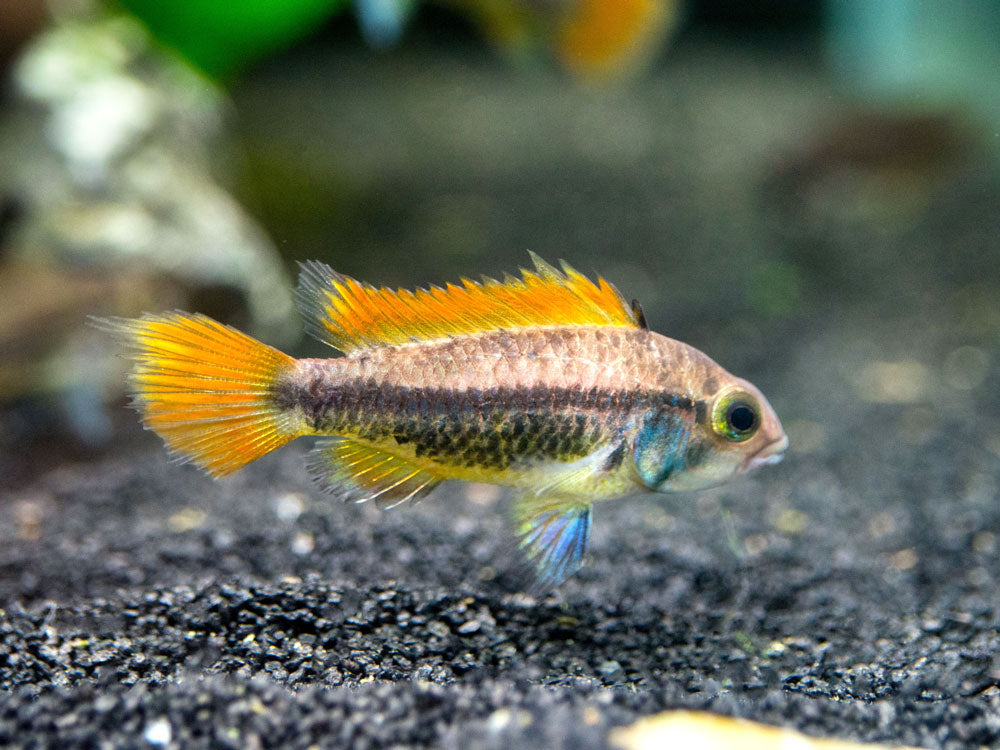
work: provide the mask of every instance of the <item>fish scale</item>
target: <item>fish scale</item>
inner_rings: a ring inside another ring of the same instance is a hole
[[[593,282],[564,263],[561,272],[533,255],[536,269],[500,282],[489,279],[409,291],[372,287],[315,262],[304,264],[296,296],[309,332],[345,354],[340,358],[296,360],[204,315],[175,312],[129,320],[97,321],[127,344],[134,362],[129,381],[145,425],[159,434],[172,451],[221,477],[300,436],[318,436],[307,467],[323,489],[346,499],[388,506],[419,499],[444,480],[479,481],[514,487],[522,494],[515,505],[516,533],[542,584],[555,585],[582,565],[590,532],[593,503],[637,491],[672,491],[712,485],[779,459],[788,442],[777,417],[758,388],[730,374],[696,348],[647,330],[639,303],[629,303],[603,278]]]
[[[365,351],[337,359],[299,360],[300,367],[308,367],[313,378],[321,374],[332,383],[338,380],[375,378],[382,384],[461,389],[482,386],[484,382],[499,386],[531,386],[542,383],[563,388],[577,387],[627,390],[655,386],[674,392],[693,392],[687,381],[698,383],[703,372],[714,364],[705,355],[684,344],[641,329],[605,329],[594,326],[519,331],[502,330],[454,339],[409,344]],[[684,368],[677,365],[685,360],[678,352],[687,349]]]

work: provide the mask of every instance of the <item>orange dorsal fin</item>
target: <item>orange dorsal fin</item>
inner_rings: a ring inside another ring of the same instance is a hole
[[[508,277],[502,282],[487,277],[480,282],[462,279],[460,285],[450,284],[412,291],[377,288],[340,274],[316,261],[303,264],[297,291],[298,302],[310,334],[344,353],[372,347],[389,346],[503,329],[581,325],[641,327],[633,309],[610,283],[601,278],[595,283],[563,262],[561,272],[532,253],[536,271],[522,270],[522,278]]]

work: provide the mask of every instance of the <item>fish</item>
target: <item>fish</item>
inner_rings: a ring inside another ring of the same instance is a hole
[[[342,353],[340,357],[296,359],[208,316],[178,311],[96,321],[123,342],[132,365],[127,384],[144,426],[159,435],[172,453],[221,478],[301,436],[320,436],[307,459],[308,470],[323,490],[347,500],[390,507],[418,500],[448,479],[513,487],[516,541],[543,587],[556,586],[584,565],[595,502],[638,492],[666,492],[709,487],[780,460],[789,442],[778,418],[763,394],[749,381],[733,376],[696,348],[649,330],[640,303],[628,302],[606,279],[591,280],[564,262],[558,269],[532,253],[534,268],[515,276],[396,290],[360,282],[317,261],[303,262],[295,296],[308,333]]]

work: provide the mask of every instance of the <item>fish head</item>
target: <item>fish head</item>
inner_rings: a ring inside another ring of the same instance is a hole
[[[645,481],[646,486],[657,491],[676,491],[698,489],[719,485],[762,466],[779,463],[788,445],[788,439],[774,410],[759,389],[747,381],[722,372],[709,380],[715,387],[711,393],[701,393],[696,400],[698,407],[684,443],[676,449],[678,454],[673,457],[674,469],[656,487]]]
[[[703,399],[706,408],[698,411],[685,456],[685,470],[678,478],[685,489],[717,485],[766,465],[779,463],[788,445],[788,439],[774,410],[759,389],[749,382],[726,373],[723,386]]]

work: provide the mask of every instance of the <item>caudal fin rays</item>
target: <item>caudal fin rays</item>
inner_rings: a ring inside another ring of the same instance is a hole
[[[134,319],[94,319],[94,325],[110,332],[125,344],[134,365],[128,379],[134,407],[139,411],[145,426],[158,434],[174,454],[197,465],[215,476],[225,476],[291,440],[300,433],[275,401],[273,392],[281,375],[293,365],[294,359],[232,328],[202,315],[174,312]]]

